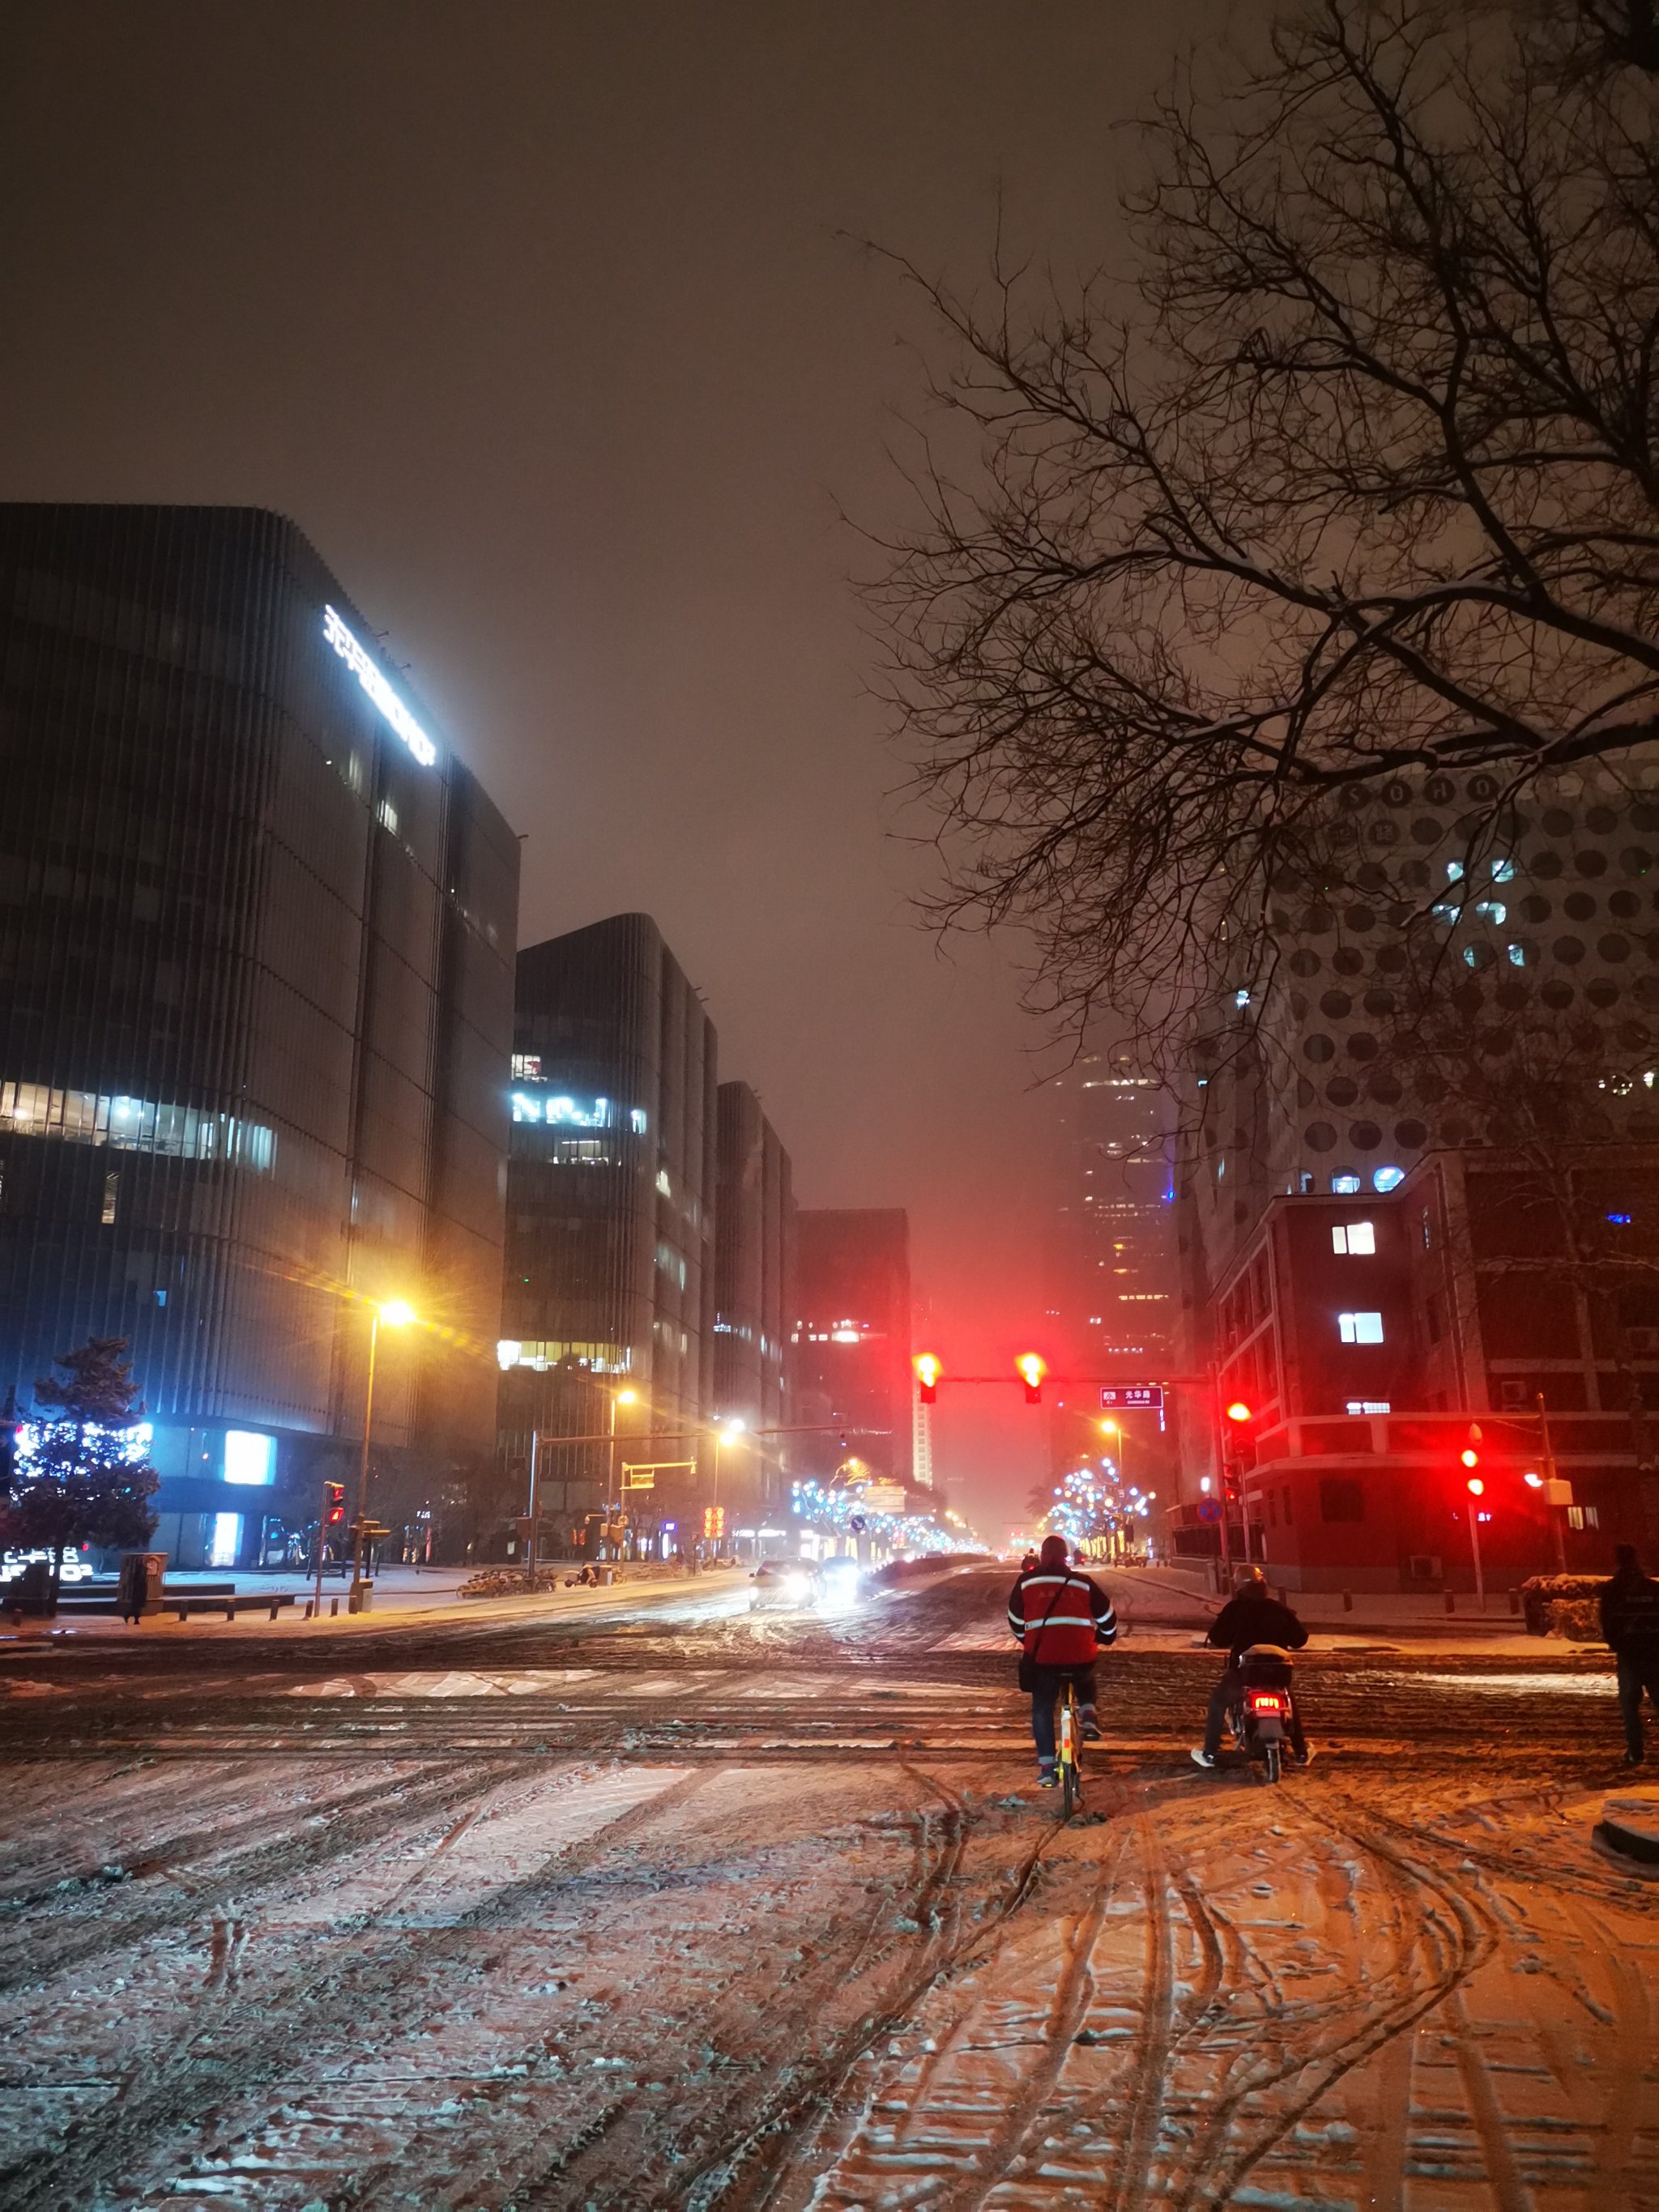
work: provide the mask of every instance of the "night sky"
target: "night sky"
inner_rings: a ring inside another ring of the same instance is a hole
[[[848,577],[869,559],[842,513],[878,531],[910,515],[888,452],[918,406],[920,316],[890,272],[848,239],[871,236],[968,285],[983,270],[1002,195],[1005,237],[1063,272],[1117,249],[1116,187],[1134,143],[1120,128],[1168,73],[1179,41],[1220,26],[1224,5],[1084,0],[1079,4],[571,5],[495,0],[33,3],[0,9],[0,497],[261,503],[291,514],[308,532],[526,842],[521,942],[634,907],[653,914],[717,1021],[722,1073],[755,1084],[791,1155],[804,1204],[908,1206],[925,1341],[959,1372],[1042,1344],[1038,1270],[1044,1116],[1031,1095],[1042,1035],[1018,1007],[1018,947],[963,941],[945,958],[906,903],[928,872],[868,688],[877,653]],[[1012,1388],[941,1404],[940,1468],[990,1533],[1018,1515],[1042,1442]]]

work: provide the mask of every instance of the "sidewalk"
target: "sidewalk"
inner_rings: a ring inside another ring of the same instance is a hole
[[[1488,1592],[1484,1613],[1472,1595],[1456,1594],[1456,1612],[1448,1614],[1442,1594],[1353,1593],[1352,1611],[1345,1610],[1341,1592],[1288,1592],[1284,1599],[1311,1632],[1349,1637],[1466,1639],[1519,1637],[1535,1646],[1546,1642],[1564,1650],[1596,1649],[1561,1644],[1559,1639],[1528,1638],[1520,1612],[1510,1613],[1507,1592]],[[1150,1624],[1206,1627],[1226,1601],[1213,1591],[1206,1567],[1162,1565],[1155,1568],[1108,1571],[1103,1574],[1115,1606],[1127,1607],[1133,1620]],[[1276,1589],[1271,1565],[1265,1569],[1270,1588]]]
[[[696,1577],[629,1571],[629,1578],[606,1588],[567,1589],[504,1597],[464,1601],[458,1591],[473,1570],[395,1568],[376,1581],[374,1608],[352,1616],[346,1612],[346,1584],[325,1576],[323,1614],[317,1621],[305,1619],[305,1601],[313,1594],[314,1578],[293,1575],[202,1571],[167,1577],[170,1589],[236,1582],[238,1594],[252,1601],[234,1621],[211,1611],[193,1613],[184,1622],[167,1611],[147,1615],[141,1624],[125,1623],[114,1615],[61,1616],[0,1625],[0,1648],[68,1638],[106,1640],[171,1638],[316,1639],[325,1635],[369,1635],[417,1615],[424,1621],[463,1622],[471,1626],[545,1616],[550,1622],[571,1614],[664,1611],[684,1606],[702,1612],[747,1607],[749,1574],[745,1568],[704,1571]],[[271,1620],[256,1607],[258,1598],[288,1594],[297,1600]],[[338,1616],[329,1610],[337,1598]]]

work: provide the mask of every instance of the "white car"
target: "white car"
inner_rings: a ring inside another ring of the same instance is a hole
[[[44,1549],[28,1551],[9,1551],[0,1556],[0,1583],[9,1582],[20,1577],[26,1565],[37,1561],[51,1565],[51,1554]],[[94,1571],[89,1559],[82,1551],[72,1548],[64,1551],[59,1578],[62,1585],[91,1579]]]

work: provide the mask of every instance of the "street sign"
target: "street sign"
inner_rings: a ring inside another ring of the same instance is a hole
[[[1222,1508],[1219,1501],[1214,1498],[1206,1497],[1200,1500],[1196,1510],[1200,1521],[1208,1523],[1218,1522],[1222,1517]]]
[[[1121,1411],[1145,1410],[1162,1412],[1164,1408],[1164,1386],[1159,1383],[1125,1383],[1101,1387],[1099,1394],[1100,1405],[1103,1410]]]

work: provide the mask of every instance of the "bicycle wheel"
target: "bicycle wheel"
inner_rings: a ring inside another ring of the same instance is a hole
[[[1059,1743],[1063,1816],[1070,1816],[1081,1802],[1080,1777],[1078,1762],[1079,1725],[1073,1690],[1069,1683],[1066,1686],[1060,1713]]]

